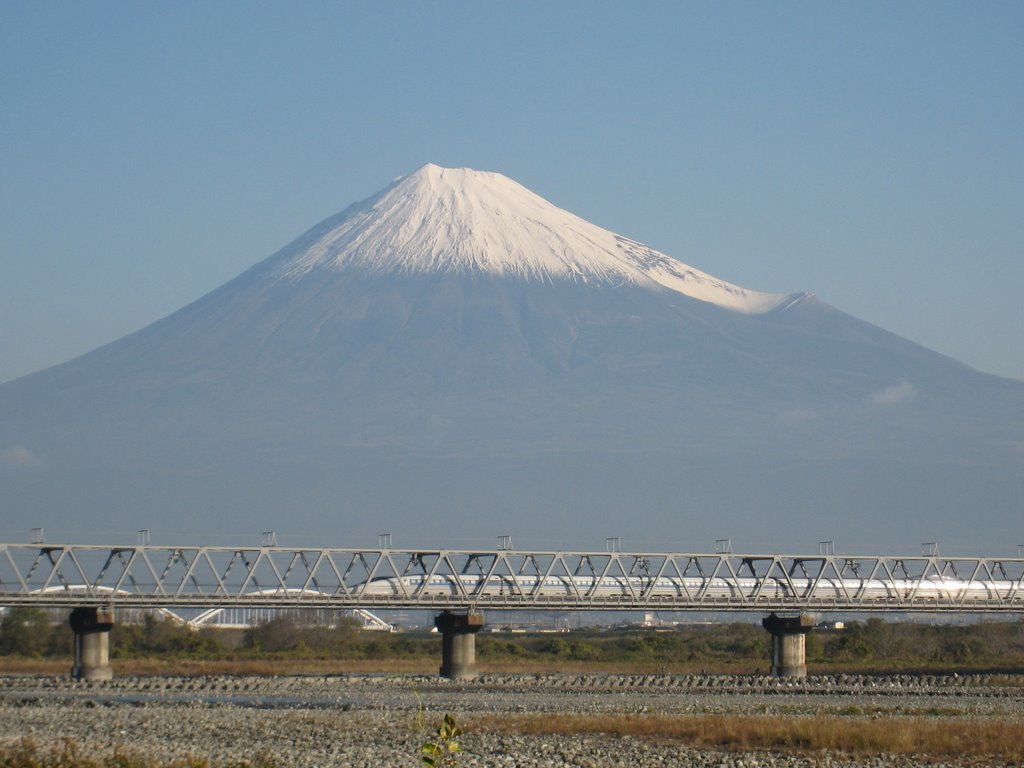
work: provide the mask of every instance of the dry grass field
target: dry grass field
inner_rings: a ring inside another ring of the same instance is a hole
[[[910,717],[890,718],[727,716],[595,715],[539,715],[505,714],[469,717],[461,722],[468,733],[551,737],[602,734],[665,745],[751,754],[806,754],[831,752],[866,759],[883,755],[898,755],[933,761],[956,761],[958,765],[971,764],[974,760],[1011,766],[1024,764],[1024,723],[1003,721],[969,721],[947,718]],[[109,751],[81,750],[70,738],[57,746],[41,747],[28,737],[15,744],[0,745],[0,768],[206,768],[210,763],[202,757],[164,762],[130,750],[114,749]],[[278,764],[271,760],[261,762],[243,761],[227,768],[270,768]]]
[[[984,757],[1005,760],[1008,765],[1024,765],[1024,722],[963,720],[944,717],[890,717],[879,718],[845,717],[696,716],[624,715],[514,715],[474,718],[467,722],[467,728],[504,733],[566,735],[596,733],[677,742],[688,746],[722,748],[730,750],[829,751],[861,755],[891,754],[965,758]]]

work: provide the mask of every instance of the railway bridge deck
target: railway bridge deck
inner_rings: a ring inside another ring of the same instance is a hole
[[[106,643],[115,612],[120,609],[321,608],[379,610],[420,608],[436,612],[446,654],[441,672],[454,678],[473,675],[473,635],[483,624],[482,613],[488,610],[640,610],[762,613],[780,662],[772,665],[780,675],[803,669],[803,637],[810,626],[801,616],[816,612],[1024,613],[1024,559],[922,555],[885,555],[692,553],[368,548],[328,548],[50,544],[0,544],[0,604],[71,607],[79,674],[107,675]]]

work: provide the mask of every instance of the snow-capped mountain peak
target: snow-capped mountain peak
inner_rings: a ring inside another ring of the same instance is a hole
[[[543,282],[568,281],[617,285],[629,283],[655,290],[667,289],[739,312],[753,314],[769,311],[793,300],[793,295],[757,292],[723,281],[637,242],[601,228],[559,208],[509,178],[497,173],[448,168],[428,164],[392,183],[381,192],[326,221],[272,257],[277,275],[294,280],[313,271],[355,269],[371,273],[420,273],[443,272],[513,278]]]

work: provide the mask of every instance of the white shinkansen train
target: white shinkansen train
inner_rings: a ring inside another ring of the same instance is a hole
[[[365,584],[360,595],[388,597],[453,597],[465,594],[476,598],[541,599],[626,600],[642,597],[646,600],[684,601],[748,600],[755,597],[766,600],[808,599],[826,601],[869,603],[912,599],[916,602],[948,603],[953,602],[974,603],[1005,599],[1014,593],[1016,582],[999,580],[983,581],[930,577],[923,579],[848,579],[795,577],[787,580],[773,576],[761,579],[751,577],[735,578],[612,576],[538,576],[524,575],[515,577],[494,575],[484,584],[485,576],[470,574],[456,576],[435,574],[430,576],[418,575],[375,579]]]

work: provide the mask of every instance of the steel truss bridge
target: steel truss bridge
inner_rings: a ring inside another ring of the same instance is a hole
[[[702,611],[744,611],[1024,612],[1024,558],[889,556],[590,552],[503,550],[457,550],[115,545],[0,544],[0,605],[16,606],[210,609],[248,607],[285,608],[482,610],[543,609]]]

